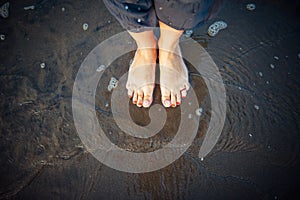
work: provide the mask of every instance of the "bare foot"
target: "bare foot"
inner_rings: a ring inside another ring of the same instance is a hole
[[[186,97],[188,88],[189,90],[188,72],[185,64],[181,55],[179,43],[172,47],[168,46],[164,46],[160,40],[159,42],[159,54],[160,76],[160,87],[162,96],[161,99],[162,102],[165,107],[171,107],[169,106],[175,107],[181,103],[181,99]]]
[[[126,85],[127,91],[128,89],[128,94],[129,98],[132,98],[133,103],[140,107],[149,107],[153,100],[153,92],[155,84],[155,77],[156,59],[157,57],[156,52],[156,48],[138,48],[136,52],[132,63],[129,70],[128,79]]]

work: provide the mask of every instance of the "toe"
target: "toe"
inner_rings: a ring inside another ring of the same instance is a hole
[[[143,107],[147,107],[146,108],[150,106],[152,102],[152,96],[151,96],[147,94],[147,96],[145,93],[143,103]]]
[[[170,107],[171,106],[171,102],[169,98],[170,97],[164,97],[163,95],[162,100],[162,102],[165,107]]]
[[[145,87],[143,91],[144,91],[143,102],[143,107],[147,107],[146,108],[150,106],[152,102],[152,98],[153,88],[149,87]]]
[[[181,91],[181,94],[182,98],[186,98],[187,94],[187,90],[185,89]]]
[[[142,107],[143,103],[143,92],[139,90],[138,92],[138,96],[137,94],[138,98],[137,101],[137,105],[138,107]]]
[[[171,93],[171,105],[172,107],[176,107],[176,96],[172,91]]]
[[[170,91],[163,87],[161,87],[161,98],[162,104],[166,107],[170,107],[171,105],[170,95]]]
[[[138,93],[136,92],[134,92],[132,100],[133,104],[137,104],[138,97]]]
[[[129,89],[128,89],[127,93],[129,98],[132,98],[133,96],[133,90]]]
[[[147,108],[151,105],[151,101],[147,99],[144,99],[143,103],[143,107]]]
[[[180,105],[181,103],[181,95],[179,91],[176,95],[176,105]]]

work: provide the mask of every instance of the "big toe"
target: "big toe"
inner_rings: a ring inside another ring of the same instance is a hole
[[[161,99],[162,103],[164,106],[165,107],[170,107],[171,105],[171,100],[170,96],[171,94],[169,90],[163,87],[161,87]]]
[[[153,92],[154,86],[151,85],[150,87],[150,85],[144,88],[143,89],[144,94],[143,97],[144,95],[143,100],[143,107],[147,107],[146,108],[150,106],[153,100],[152,95],[153,97]]]
[[[152,101],[151,97],[149,96],[145,96],[143,102],[143,107],[147,108],[151,105]]]

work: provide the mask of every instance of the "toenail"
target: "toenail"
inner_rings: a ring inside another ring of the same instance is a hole
[[[176,105],[180,105],[180,102],[176,102]]]
[[[145,107],[146,105],[147,107],[150,103],[150,101],[146,100],[144,102]]]
[[[165,106],[168,107],[170,106],[170,102],[171,101],[167,100],[165,101],[164,102]]]
[[[170,105],[173,107],[176,107],[176,105],[174,104]]]
[[[137,102],[138,101],[133,101],[133,104],[136,104]]]

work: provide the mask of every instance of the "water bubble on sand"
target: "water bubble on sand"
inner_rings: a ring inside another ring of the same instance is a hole
[[[201,157],[201,161],[205,160],[203,159],[205,158]]]
[[[9,15],[9,2],[7,2],[3,4],[0,8],[0,16],[4,18],[7,18]]]
[[[62,9],[61,9],[63,13],[65,10],[65,8],[63,6]]]
[[[88,24],[87,23],[83,23],[82,27],[85,32],[88,28]]]
[[[270,64],[270,68],[274,69],[276,67],[272,64]]]
[[[184,36],[188,38],[192,36],[193,32],[193,30],[185,30],[184,35]]]
[[[274,56],[274,59],[279,60],[279,57],[278,56]]]
[[[129,7],[127,5],[124,7],[126,11],[127,9],[128,11]]]
[[[44,62],[40,64],[40,66],[43,70],[46,66],[46,65]]]
[[[266,81],[266,84],[269,84],[269,81]]]
[[[264,73],[260,72],[258,73],[261,78],[263,75],[263,74]]]
[[[246,5],[246,9],[250,11],[252,11],[256,9],[256,5],[254,3],[250,3]]]
[[[118,85],[118,81],[115,77],[111,77],[108,87],[108,91],[111,92],[112,90],[113,89],[117,87]]]
[[[240,90],[242,90],[242,88],[240,87],[237,88]]]
[[[217,21],[215,22],[209,26],[208,31],[207,31],[209,36],[213,37],[217,35],[220,30],[227,28],[227,23],[223,21]]]
[[[250,134],[248,135],[251,137],[254,135]]]
[[[105,64],[104,66],[103,64],[99,66],[96,70],[97,72],[101,72],[101,71],[105,70]]]
[[[35,6],[33,5],[29,6],[27,6],[22,9],[26,10],[34,10],[35,8]]]
[[[109,104],[107,103],[106,102],[105,107],[109,107]]]
[[[201,116],[203,112],[203,108],[198,108],[198,110],[197,108],[195,112],[197,116]]]
[[[2,34],[1,33],[0,38],[2,41],[5,40],[5,36],[6,35]]]
[[[259,106],[258,105],[254,105],[254,108],[257,110],[259,110]]]

